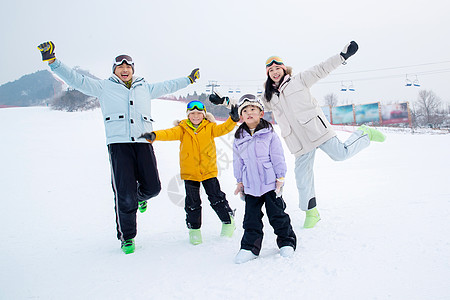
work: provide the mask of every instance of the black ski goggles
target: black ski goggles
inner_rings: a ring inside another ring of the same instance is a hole
[[[134,63],[131,57],[127,55],[120,55],[116,57],[114,61],[114,65],[118,66],[125,62],[126,63],[129,65],[134,65]]]

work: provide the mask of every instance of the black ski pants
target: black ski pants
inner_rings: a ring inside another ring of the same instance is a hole
[[[265,203],[266,211],[271,226],[272,226],[277,237],[277,244],[279,248],[286,246],[292,246],[295,250],[296,246],[296,236],[292,228],[289,215],[285,211],[286,206],[282,197],[276,197],[275,191],[270,191],[258,197],[250,195],[245,195],[245,212],[243,224],[244,234],[241,243],[241,249],[250,250],[254,255],[259,255],[261,248],[263,237],[263,223],[262,219],[264,215],[262,211],[262,207]]]
[[[230,215],[233,215],[233,212],[229,205],[228,201],[226,199],[226,194],[221,191],[219,182],[217,178],[214,177],[200,182],[198,181],[185,180],[185,185],[186,195],[185,202],[186,222],[188,229],[199,229],[201,226],[202,209],[200,195],[200,183],[202,183],[207,195],[211,206],[223,223],[230,224],[231,222]]]
[[[114,192],[117,233],[118,239],[122,241],[136,237],[137,232],[136,215],[138,205],[138,201],[147,200],[159,194],[161,187],[154,150],[152,145],[148,143],[119,143],[108,145],[108,149],[110,158],[112,186]]]

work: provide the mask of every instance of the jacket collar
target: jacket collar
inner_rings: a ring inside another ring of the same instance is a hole
[[[264,135],[271,132],[271,129],[267,128],[263,128],[259,130],[253,133],[255,134],[251,135],[247,132],[248,131],[243,130],[243,137],[235,140],[238,145],[239,145],[252,139],[259,136]]]
[[[205,119],[201,122],[197,128],[195,128],[189,120],[190,119],[185,119],[180,121],[179,121],[178,125],[185,129],[188,132],[193,135],[203,129],[209,122],[207,119]]]
[[[280,92],[285,88],[287,83],[290,81],[291,77],[289,74],[286,74],[283,79],[283,80],[278,87],[275,85],[274,84],[275,89],[276,89]]]
[[[131,88],[133,88],[137,86],[142,84],[144,80],[144,78],[135,76],[132,76],[132,81]],[[126,87],[126,84],[116,75],[114,74],[113,73],[109,79],[111,81],[122,85]]]

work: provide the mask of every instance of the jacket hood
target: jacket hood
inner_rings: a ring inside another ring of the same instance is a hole
[[[293,68],[290,66],[286,66],[286,73],[291,76],[292,76]]]
[[[212,123],[216,123],[216,119],[215,119],[214,115],[208,112],[206,112],[206,116],[205,119],[210,122]],[[173,125],[176,126],[180,125],[180,123],[184,120],[182,120],[176,119],[178,120],[174,120]],[[183,119],[186,120],[188,119]]]

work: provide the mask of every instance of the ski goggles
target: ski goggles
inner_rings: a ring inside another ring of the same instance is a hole
[[[120,65],[124,62],[128,64],[129,65],[134,65],[134,63],[131,57],[127,55],[120,55],[116,57],[114,61],[114,65],[116,66]]]
[[[269,57],[266,61],[266,67],[269,67],[273,65],[274,63],[278,65],[282,65],[284,64],[282,59],[280,57],[276,56],[273,56]]]
[[[196,101],[192,101],[187,104],[187,109],[188,111],[192,111],[192,110],[196,109],[200,111],[204,111],[206,110],[204,104],[202,102],[195,100]]]
[[[246,94],[244,95],[239,99],[238,104],[239,106],[243,104],[243,103],[247,101],[248,102],[253,102],[260,103],[260,102],[254,95],[250,94]]]

